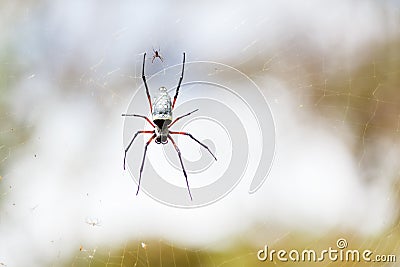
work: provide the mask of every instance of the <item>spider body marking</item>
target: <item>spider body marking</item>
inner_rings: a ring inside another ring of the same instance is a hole
[[[139,173],[138,187],[137,190],[136,195],[139,193],[141,178],[148,146],[153,140],[158,144],[167,144],[169,139],[170,140],[178,155],[182,170],[185,177],[189,195],[192,201],[192,197],[185,168],[182,159],[180,150],[173,138],[172,135],[184,135],[188,136],[195,141],[209,152],[216,161],[217,159],[207,146],[198,140],[191,134],[187,132],[180,132],[170,131],[170,127],[179,120],[197,111],[198,109],[192,111],[173,120],[172,112],[174,108],[179,92],[180,87],[183,79],[185,62],[185,52],[183,55],[182,71],[173,100],[172,100],[165,87],[160,87],[158,95],[152,103],[147,83],[144,73],[146,52],[144,53],[142,71],[142,77],[146,91],[150,109],[152,116],[152,120],[143,115],[133,114],[122,114],[122,116],[130,116],[143,118],[155,129],[151,131],[145,130],[137,131],[126,148],[125,150],[123,167],[125,169],[127,153],[136,137],[140,134],[146,133],[148,134],[152,134],[146,143],[144,150],[143,157]],[[156,55],[159,54],[155,50]]]

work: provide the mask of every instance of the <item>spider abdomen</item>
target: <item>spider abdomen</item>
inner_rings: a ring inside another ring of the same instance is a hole
[[[161,129],[162,129],[168,126],[172,121],[172,105],[170,96],[169,96],[166,88],[164,87],[160,87],[158,96],[154,99],[153,104],[152,118],[154,123],[155,124]]]

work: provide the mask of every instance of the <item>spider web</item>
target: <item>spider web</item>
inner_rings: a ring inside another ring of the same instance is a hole
[[[47,8],[2,4],[6,13],[18,14],[17,39],[11,29],[3,29],[7,38],[1,48],[0,122],[0,236],[5,237],[0,244],[0,266],[38,265],[44,266],[252,266],[258,264],[256,253],[266,244],[275,249],[311,249],[320,250],[335,246],[337,238],[345,237],[353,249],[371,249],[374,253],[399,255],[399,213],[397,205],[400,195],[399,177],[400,85],[400,39],[391,36],[391,18],[399,25],[399,8],[394,1],[364,9],[363,22],[374,9],[386,15],[387,36],[350,45],[333,44],[330,49],[322,50],[315,42],[326,37],[310,38],[313,33],[299,27],[281,34],[280,20],[255,11],[253,7],[243,7],[245,11],[227,14],[230,27],[245,35],[230,46],[215,41],[203,53],[197,44],[187,41],[187,36],[197,40],[193,32],[171,38],[172,30],[157,33],[157,37],[146,36],[160,25],[150,23],[143,32],[122,22],[113,25],[106,19],[99,23],[104,26],[106,34],[96,33],[94,25],[82,30],[72,21],[85,21],[85,15],[96,13],[76,11],[95,7],[44,3]],[[146,72],[150,75],[167,66],[180,63],[180,50],[193,55],[192,59],[207,59],[228,63],[249,75],[262,89],[271,105],[277,123],[278,149],[276,164],[262,190],[248,200],[247,193],[234,192],[225,200],[199,211],[183,211],[162,207],[141,195],[134,197],[135,186],[130,177],[122,172],[121,115],[135,90],[141,85],[141,53],[144,49],[149,52]],[[344,185],[332,188],[332,197],[322,183],[337,185],[322,178],[321,169],[326,177],[336,177],[328,172],[337,172],[337,179],[348,178],[355,197],[351,198]],[[260,33],[272,24],[276,29],[275,41],[266,42],[262,37],[240,31],[250,24]],[[165,62],[150,64],[151,54],[149,44],[160,45]],[[171,9],[171,15],[166,16],[168,23],[179,28],[187,20],[187,16],[177,16]],[[310,187],[329,195],[311,201],[333,206],[314,207],[305,195],[319,196]],[[318,266],[355,266],[355,264],[321,262]],[[129,36],[145,36],[143,47],[136,44]],[[213,20],[219,21],[218,12],[205,15],[211,26]],[[209,34],[225,32],[225,27],[213,29],[202,29]],[[69,25],[62,28],[55,18],[65,11],[61,19]],[[59,31],[72,37],[61,41],[55,37]],[[17,25],[12,16],[6,16],[6,25]],[[289,166],[300,172],[299,176],[283,170]],[[99,13],[116,7],[102,4]],[[321,183],[307,178],[315,172]],[[289,263],[275,261],[275,266],[293,266]],[[333,31],[330,25],[322,25],[323,32]],[[396,266],[392,263],[375,263],[374,266]],[[125,4],[126,10],[136,10],[138,6]],[[319,5],[316,13],[327,14],[326,10]],[[320,152],[340,155],[326,158]],[[355,6],[348,2],[340,2],[338,6],[344,5]],[[288,6],[269,7],[276,11]],[[182,6],[180,11],[187,11],[192,7]],[[145,10],[154,10],[154,6],[144,6]],[[231,230],[222,231],[232,225],[238,225]],[[21,229],[28,229],[27,234],[20,234]],[[40,19],[40,12],[45,12],[44,20]],[[39,32],[42,42],[34,38]],[[55,50],[45,51],[48,44]],[[86,43],[86,39],[102,41]],[[336,199],[343,205],[329,202]],[[332,24],[342,24],[334,18]],[[333,146],[323,146],[331,140]],[[291,190],[292,183],[300,187]],[[123,13],[122,18],[133,15]],[[47,26],[50,33],[42,31]],[[356,266],[372,266],[365,263]]]

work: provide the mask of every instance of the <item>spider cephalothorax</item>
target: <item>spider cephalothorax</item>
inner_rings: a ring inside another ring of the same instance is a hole
[[[137,192],[136,194],[138,194],[140,186],[141,177],[148,145],[154,140],[158,144],[167,144],[169,139],[170,140],[178,154],[178,155],[186,181],[187,187],[191,200],[192,198],[186,172],[183,163],[180,150],[171,135],[175,134],[186,135],[208,150],[215,160],[217,159],[207,146],[195,138],[190,133],[184,132],[176,132],[168,130],[173,124],[184,117],[188,116],[197,111],[198,109],[192,111],[173,120],[172,113],[179,91],[183,79],[185,62],[185,53],[183,53],[183,58],[182,71],[173,101],[172,101],[165,87],[160,87],[158,94],[152,103],[144,72],[145,62],[146,52],[143,57],[142,78],[145,86],[146,92],[150,107],[150,110],[152,114],[152,120],[143,115],[133,114],[122,114],[122,116],[128,116],[141,117],[151,124],[155,129],[152,131],[145,130],[136,132],[125,150],[124,161],[124,168],[125,170],[126,156],[128,151],[138,134],[145,133],[153,134],[146,143],[141,166],[139,174],[139,178]]]

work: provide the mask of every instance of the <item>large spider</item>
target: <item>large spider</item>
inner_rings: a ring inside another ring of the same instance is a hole
[[[152,114],[152,121],[147,117],[143,115],[133,114],[122,114],[122,116],[131,116],[143,118],[156,129],[151,131],[141,130],[136,132],[125,150],[124,161],[124,171],[125,169],[126,155],[133,142],[138,135],[143,133],[152,134],[146,143],[140,170],[138,185],[136,195],[138,194],[140,186],[141,178],[148,146],[153,140],[158,144],[167,144],[169,139],[172,143],[178,155],[186,181],[187,186],[190,197],[192,199],[186,171],[184,167],[180,151],[177,145],[171,135],[177,134],[180,135],[187,135],[210,152],[209,153],[217,160],[216,158],[209,148],[204,144],[187,132],[177,132],[169,130],[171,126],[179,120],[197,111],[198,109],[192,111],[173,120],[172,119],[172,111],[175,105],[183,78],[185,62],[185,53],[183,53],[183,57],[182,72],[177,86],[175,95],[172,104],[171,99],[165,87],[160,87],[158,96],[155,98],[152,104],[148,87],[144,73],[146,52],[143,54],[142,78],[145,86],[146,92],[150,107],[150,110]]]

